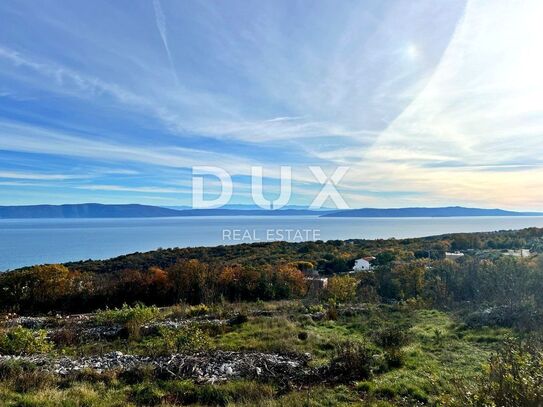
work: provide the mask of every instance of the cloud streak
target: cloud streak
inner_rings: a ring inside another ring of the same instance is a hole
[[[154,8],[156,25],[163,43],[172,72],[176,84],[180,84],[175,70],[175,67],[170,49],[168,43],[166,23],[166,19],[161,5],[160,0],[153,0],[153,6]]]

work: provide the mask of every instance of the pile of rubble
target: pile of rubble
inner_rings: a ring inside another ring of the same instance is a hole
[[[211,354],[203,353],[192,355],[174,355],[158,367],[176,378],[191,378],[198,381],[215,382],[236,378],[268,380],[279,381],[300,379],[310,374],[312,370],[308,367],[309,355],[284,355],[255,352],[233,352],[217,351]]]
[[[43,355],[27,356],[0,356],[0,363],[8,361],[22,361],[32,363],[42,370],[60,375],[67,375],[88,369],[101,373],[111,370],[122,372],[131,371],[143,367],[151,367],[162,376],[183,379],[192,379],[199,382],[215,383],[232,379],[253,379],[278,381],[287,380],[302,380],[312,374],[312,369],[308,367],[309,355],[285,355],[255,352],[234,352],[216,351],[189,355],[183,354],[174,354],[169,356],[152,358],[145,356],[127,355],[120,352],[114,352],[100,356],[88,356],[79,358],[65,357],[55,358]]]
[[[99,340],[112,340],[121,337],[127,337],[128,333],[124,325],[115,323],[99,325],[94,323],[94,316],[91,314],[77,314],[79,315],[37,317],[33,317],[10,315],[0,322],[0,327],[7,328],[22,327],[30,329],[45,329],[49,337],[53,337],[58,333],[66,329],[72,330],[76,336],[86,341]],[[171,328],[176,329],[194,323],[209,326],[218,326],[235,323],[236,315],[229,319],[217,319],[205,316],[198,316],[200,317],[181,319],[170,319],[156,320],[141,327],[143,335],[155,333],[161,327]]]

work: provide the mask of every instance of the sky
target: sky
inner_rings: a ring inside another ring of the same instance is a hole
[[[193,166],[217,166],[233,177],[233,204],[251,204],[251,166],[263,166],[265,196],[270,200],[278,197],[280,166],[292,166],[292,205],[309,205],[322,187],[308,166],[320,166],[329,177],[340,165],[350,168],[336,187],[350,207],[384,207],[457,205],[543,211],[543,24],[543,2],[536,0],[365,1],[293,0],[262,2],[251,1],[101,0],[20,0],[0,2],[0,205],[83,203],[137,203],[168,206],[191,204]],[[206,176],[205,195],[211,198],[220,193],[220,182]]]

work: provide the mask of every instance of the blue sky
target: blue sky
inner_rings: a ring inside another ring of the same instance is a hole
[[[293,204],[309,204],[321,186],[306,167],[317,164],[330,174],[339,165],[351,167],[338,188],[351,207],[430,206],[454,204],[522,209],[542,209],[543,173],[543,57],[541,49],[543,6],[540,1],[323,1],[134,1],[29,1],[0,1],[0,204],[74,203],[86,202],[188,205],[191,201],[191,166],[220,166],[234,176],[234,203],[250,203],[250,167],[264,166],[266,192],[271,199],[277,191],[280,165],[293,166]],[[216,183],[207,183],[210,193],[218,192]]]

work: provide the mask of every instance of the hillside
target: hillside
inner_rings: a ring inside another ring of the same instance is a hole
[[[388,208],[384,209],[368,208],[337,211],[321,215],[324,217],[461,217],[484,216],[543,216],[542,212],[517,212],[498,209],[467,208],[465,207],[455,206],[453,207],[442,207],[430,208],[424,207],[402,208]]]
[[[92,203],[86,204],[48,205],[12,206],[0,206],[0,218],[8,219],[25,218],[112,218],[153,217],[162,217],[179,216],[179,211],[170,209],[152,206],[134,204],[112,205],[108,205]]]

